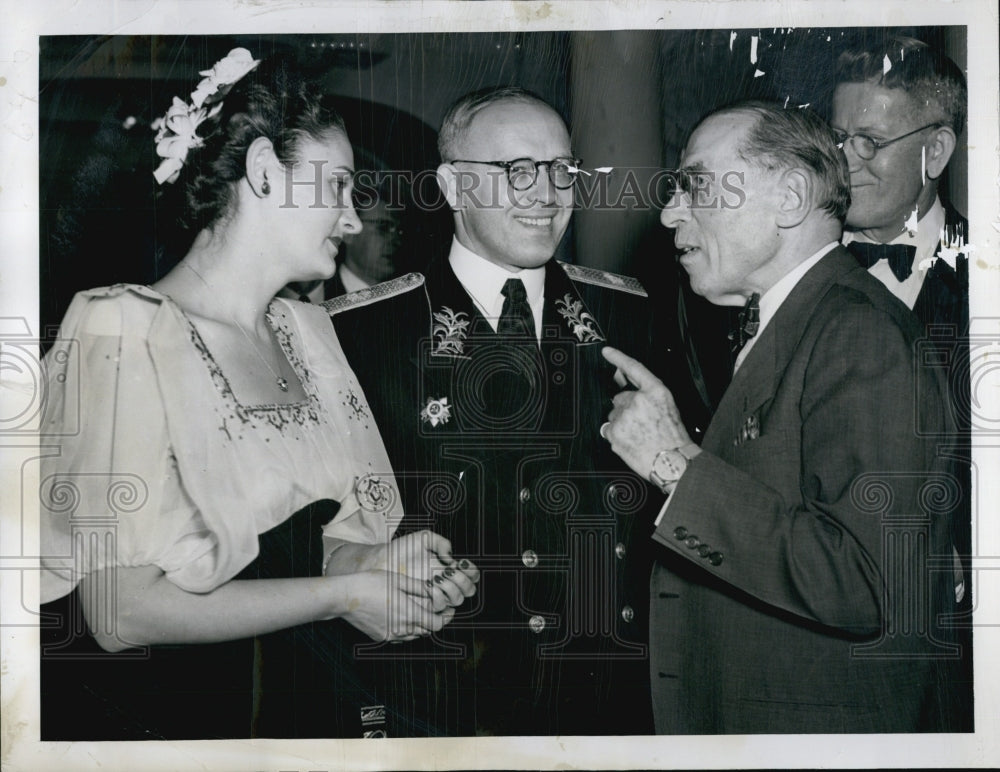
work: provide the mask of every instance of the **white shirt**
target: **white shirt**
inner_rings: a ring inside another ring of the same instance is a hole
[[[369,288],[371,285],[359,277],[354,272],[349,269],[345,263],[341,263],[338,267],[339,276],[347,293]]]
[[[869,272],[886,286],[891,293],[912,309],[920,292],[927,272],[918,268],[921,263],[934,257],[940,242],[945,223],[945,211],[938,197],[925,215],[916,224],[915,230],[908,229],[888,243],[916,246],[911,275],[901,283],[893,273],[887,260],[881,260],[870,268]],[[845,246],[853,241],[868,243],[876,243],[859,231],[845,231],[842,242]]]
[[[837,242],[830,242],[790,271],[762,295],[759,301],[759,313],[760,323],[757,333],[751,338],[747,342],[738,354],[734,368],[734,373],[737,371],[749,352],[781,305],[802,278],[820,259],[837,246]]]
[[[519,278],[523,282],[534,320],[536,338],[541,339],[542,319],[544,300],[545,266],[512,272],[472,252],[453,238],[449,259],[450,264],[457,278],[494,331],[496,331],[505,298],[502,293],[505,282],[512,278]]]

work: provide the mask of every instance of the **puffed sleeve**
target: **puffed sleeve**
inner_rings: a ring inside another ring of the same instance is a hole
[[[48,454],[43,460],[41,482],[42,603],[65,595],[88,573],[113,566],[159,565],[168,575],[213,549],[213,538],[181,484],[168,437],[163,405],[147,343],[148,330],[160,303],[155,297],[122,286],[78,294],[65,316],[58,341],[45,359],[46,399],[40,434]]]

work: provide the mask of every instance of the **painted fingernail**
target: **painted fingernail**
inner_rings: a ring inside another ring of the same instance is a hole
[[[443,581],[442,576],[439,574],[434,576],[433,580],[435,583],[439,583]]]
[[[425,582],[426,586],[431,587],[433,586],[433,583],[431,579],[426,579]]]
[[[445,576],[450,577],[454,575],[456,571],[457,570],[453,567],[448,567],[444,572]]]
[[[469,561],[466,559],[462,559],[459,563],[460,568],[465,569],[469,567]]]

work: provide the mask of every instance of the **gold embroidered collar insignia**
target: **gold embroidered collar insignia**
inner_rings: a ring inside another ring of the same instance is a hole
[[[464,351],[464,344],[470,322],[466,312],[454,312],[450,307],[444,306],[440,311],[432,314],[435,322],[432,328],[432,335],[435,341],[435,346],[431,355],[448,355],[461,356]]]
[[[555,306],[561,316],[566,320],[567,324],[574,335],[580,342],[587,343],[605,340],[597,327],[597,323],[593,316],[584,310],[583,302],[567,293],[562,300],[555,300]]]

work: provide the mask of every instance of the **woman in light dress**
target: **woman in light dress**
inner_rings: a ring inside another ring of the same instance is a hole
[[[191,249],[175,269],[151,286],[120,285],[81,292],[72,302],[46,363],[48,388],[41,435],[54,450],[42,466],[42,602],[62,624],[43,641],[43,739],[75,739],[253,736],[260,728],[264,673],[279,672],[265,642],[284,641],[273,649],[306,663],[310,624],[340,618],[375,640],[405,640],[439,630],[475,588],[477,568],[451,555],[448,540],[427,531],[391,539],[400,512],[389,462],[365,400],[322,308],[273,298],[286,283],[331,277],[341,239],[362,227],[351,202],[353,156],[341,120],[284,66],[262,67],[246,49],[236,49],[210,69],[186,102],[176,98],[164,118],[156,121],[157,183],[182,196],[183,226],[196,234]],[[321,533],[332,517],[363,517],[373,532],[369,548],[344,547]],[[88,635],[67,632],[85,619]],[[278,633],[297,630],[294,646]]]

